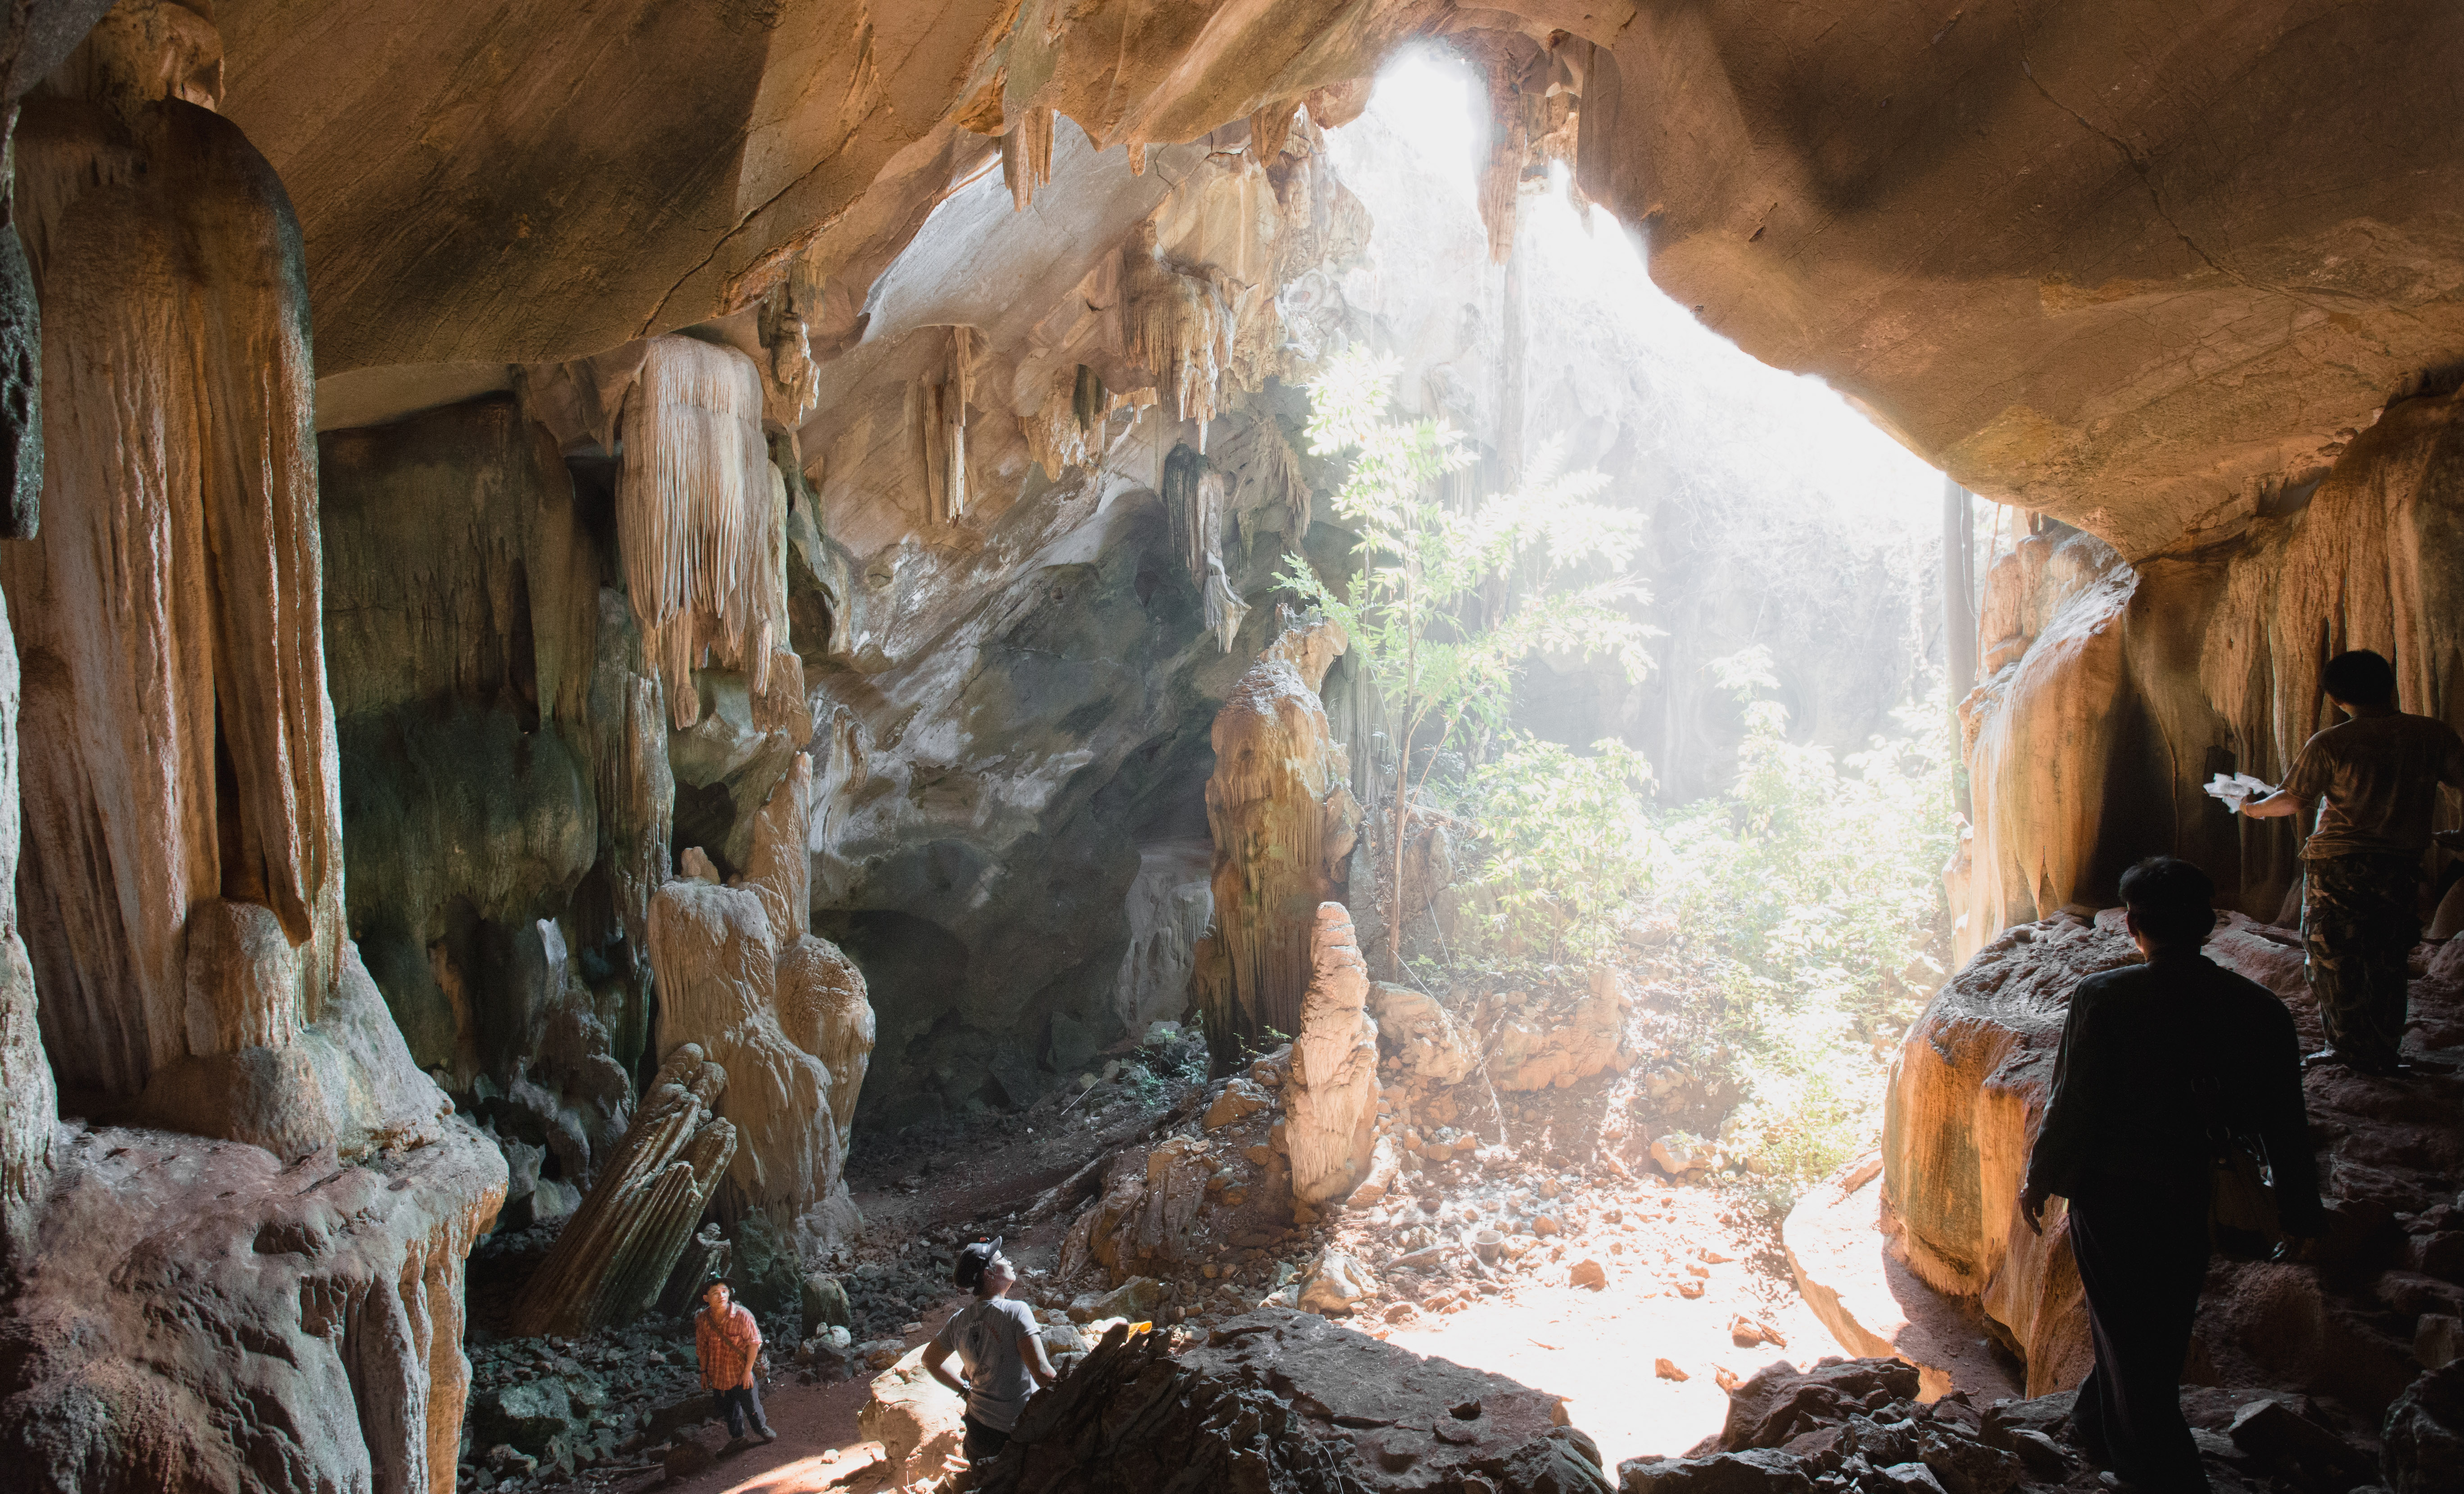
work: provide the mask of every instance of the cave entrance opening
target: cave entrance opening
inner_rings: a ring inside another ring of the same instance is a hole
[[[1325,131],[1325,153],[1375,227],[1363,256],[1336,275],[1355,344],[1387,366],[1385,433],[1450,430],[1463,459],[1429,479],[1429,539],[1419,557],[1356,549],[1369,511],[1334,471],[1320,494],[1312,565],[1436,565],[1449,521],[1475,530],[1505,509],[1490,498],[1552,489],[1635,522],[1627,608],[1653,630],[1640,670],[1560,637],[1520,658],[1512,687],[1411,732],[1397,724],[1397,685],[1412,645],[1460,647],[1507,616],[1547,567],[1527,558],[1384,637],[1354,635],[1319,688],[1362,821],[1346,890],[1381,1048],[1376,1131],[1397,1166],[1318,1222],[1331,1243],[1388,1272],[1368,1326],[1396,1342],[1573,1395],[1575,1418],[1613,1455],[1687,1444],[1718,1428],[1727,1387],[1799,1339],[1800,1362],[1833,1347],[1790,1280],[1776,1224],[1796,1197],[1877,1146],[1888,1058],[1950,965],[1953,934],[1943,872],[1959,853],[1954,707],[1975,679],[1976,579],[2037,522],[2014,521],[1948,484],[1836,389],[1756,363],[1653,284],[1633,229],[1582,199],[1547,133],[1574,127],[1568,111],[1528,97],[1516,147],[1497,151],[1495,80],[1478,62],[1432,48],[1389,66],[1360,119]],[[1475,1241],[1479,1266],[1424,1278],[1414,1265]],[[1321,374],[1309,412],[1323,425],[1331,394]],[[1286,1293],[1316,1291],[1301,1260]]]

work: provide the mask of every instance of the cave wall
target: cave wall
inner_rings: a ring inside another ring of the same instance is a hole
[[[2164,852],[2192,858],[2215,878],[2223,904],[2267,921],[2289,917],[2304,822],[2232,817],[2199,786],[2217,772],[2280,780],[2308,736],[2336,719],[2318,683],[2324,661],[2346,648],[2374,648],[2397,662],[2401,709],[2464,724],[2464,641],[2457,637],[2456,578],[2464,575],[2464,440],[2455,392],[2403,400],[2356,438],[2326,474],[2220,543],[2131,563],[2087,534],[2028,537],[1990,572],[1980,632],[1989,678],[1962,708],[1977,816],[1967,866],[1953,880],[1963,958],[2006,927],[2077,907],[2111,907],[2119,874],[2141,856]]]

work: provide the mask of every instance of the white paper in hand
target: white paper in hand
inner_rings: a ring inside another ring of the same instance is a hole
[[[2204,786],[2206,793],[2221,802],[2231,810],[2238,812],[2247,802],[2273,794],[2276,787],[2251,775],[2237,773],[2230,776],[2218,774]]]

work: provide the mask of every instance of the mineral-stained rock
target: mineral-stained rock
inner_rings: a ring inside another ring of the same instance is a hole
[[[64,1132],[55,1176],[19,1289],[0,1310],[0,1449],[12,1489],[84,1494],[172,1488],[372,1488],[440,1493],[452,1487],[469,1371],[462,1349],[463,1260],[500,1204],[506,1173],[498,1151],[464,1123],[447,1122],[429,1146],[387,1154],[369,1166],[337,1165],[329,1154],[288,1166],[257,1147],[116,1128]]]
[[[1984,624],[1987,679],[1962,707],[1977,824],[1956,945],[1962,958],[1990,942],[2003,926],[2055,916],[2065,905],[2109,906],[2120,872],[2143,855],[2185,855],[2216,877],[2222,907],[2275,919],[2298,873],[2299,830],[2228,815],[2199,785],[2220,769],[2278,780],[2309,734],[2332,723],[2317,683],[2323,627],[2338,648],[2373,648],[2396,661],[2403,710],[2448,716],[2455,686],[2429,664],[2464,645],[2436,578],[2452,574],[2464,550],[2453,519],[2457,494],[2446,474],[2464,445],[2464,396],[2445,393],[2398,401],[2305,479],[2305,496],[2225,532],[2194,552],[2131,565],[2101,539],[2065,531],[2024,538],[1989,574]],[[2202,662],[2234,658],[2231,670]]]
[[[1216,1326],[1203,1344],[1174,1357],[1165,1335],[1115,1329],[1062,1384],[1030,1399],[1006,1454],[982,1476],[985,1494],[1063,1486],[1124,1494],[1161,1487],[1250,1489],[1284,1494],[1470,1487],[1474,1480],[1513,1494],[1604,1494],[1609,1486],[1589,1439],[1564,1422],[1562,1401],[1500,1376],[1409,1353],[1304,1313],[1269,1307]]]
[[[1313,976],[1306,997],[1292,1051],[1291,1082],[1285,1088],[1294,1194],[1301,1202],[1311,1205],[1346,1198],[1369,1173],[1375,1142],[1378,1086],[1376,1026],[1364,1011],[1368,980],[1348,911],[1330,901],[1317,910],[1312,940]]]
[[[706,1202],[737,1147],[736,1128],[713,1112],[730,1078],[690,1043],[670,1055],[640,1103],[631,1126],[589,1195],[561,1232],[517,1302],[511,1320],[518,1332],[578,1331],[630,1321],[666,1286]]]

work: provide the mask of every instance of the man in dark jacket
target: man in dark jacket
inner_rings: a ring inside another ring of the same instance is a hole
[[[2035,1230],[2051,1195],[2067,1198],[2071,1241],[2090,1313],[2096,1365],[2079,1388],[2073,1424],[2089,1454],[2119,1476],[2148,1490],[2204,1490],[2209,1486],[2179,1403],[2179,1380],[2209,1258],[2210,1178],[2219,1128],[2253,1138],[2263,1148],[2283,1232],[2313,1237],[2324,1230],[2304,1105],[2299,1043],[2291,1015],[2272,992],[2205,958],[2200,948],[2214,923],[2211,880],[2189,862],[2161,856],[2138,863],[2120,881],[2130,933],[2145,962],[2088,977],[2072,995],[2058,1053],[2054,1087],[2030,1159],[2020,1211]]]

